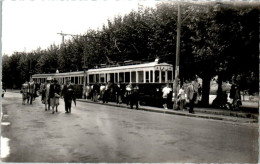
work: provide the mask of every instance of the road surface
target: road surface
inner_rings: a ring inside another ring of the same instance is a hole
[[[2,100],[2,108],[3,116],[2,120],[1,147],[1,161],[6,162],[85,162],[83,163],[111,162],[115,163],[120,162],[157,162],[188,162],[197,163],[201,162],[206,163],[212,162],[216,163],[229,162],[247,163],[258,162],[258,124],[235,123],[222,121],[171,115],[122,108],[90,103],[77,102],[77,107],[73,106],[71,114],[65,114],[63,100],[61,100],[58,113],[52,114],[51,111],[45,111],[39,97],[31,104],[22,105],[21,94],[15,93],[7,92]]]

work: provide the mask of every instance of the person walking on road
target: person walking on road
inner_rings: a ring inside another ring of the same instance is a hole
[[[34,98],[36,87],[34,82],[32,78],[31,77],[29,84],[29,90],[28,95],[29,93],[28,98],[29,102],[31,105]]]
[[[189,113],[193,113],[194,115],[194,108],[193,110],[194,106],[194,102],[196,101],[197,97],[197,93],[195,89],[194,82],[193,80],[192,83],[188,86],[187,91],[187,100],[188,98],[190,108],[189,109]]]
[[[49,95],[50,91],[50,87],[52,79],[51,77],[48,77],[46,81],[48,82],[44,85],[43,92],[45,93],[44,97],[44,101],[43,99],[45,106],[45,111],[50,110],[50,99]]]
[[[71,113],[71,106],[72,100],[73,100],[76,106],[76,103],[74,95],[74,87],[71,83],[70,79],[66,79],[66,83],[63,88],[62,93],[62,94],[64,98],[65,105],[65,109],[66,113]]]
[[[165,87],[164,87],[162,91],[163,95],[162,94],[163,101],[163,105],[164,109],[168,109],[168,105],[169,106],[167,99],[168,95],[168,93],[169,95],[172,90],[169,86],[168,82]]]
[[[29,85],[27,81],[23,84],[22,85],[22,90],[21,88],[22,98],[22,104],[25,105],[25,101],[27,100],[29,89]],[[28,101],[27,102],[28,104]]]
[[[59,85],[57,80],[55,78],[53,81],[53,84],[50,85],[50,95],[49,93],[50,101],[50,106],[52,107],[52,111],[53,115],[55,113],[54,108],[55,106],[56,108],[56,112],[58,112],[58,108],[60,95],[61,90],[60,85]]]

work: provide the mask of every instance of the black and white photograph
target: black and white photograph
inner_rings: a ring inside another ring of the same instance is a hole
[[[180,1],[176,0],[45,0],[2,0],[0,5],[2,18],[1,33],[1,124],[1,142],[0,161],[4,163],[259,163],[259,94],[260,2],[256,0],[233,1],[193,0]]]

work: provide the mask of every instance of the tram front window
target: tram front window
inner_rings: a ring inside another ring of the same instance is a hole
[[[96,74],[96,82],[99,82],[99,74]]]
[[[94,82],[94,75],[89,75],[89,82],[92,83]]]
[[[172,71],[168,71],[167,74],[168,72],[168,81],[170,81],[171,83],[172,79]]]
[[[161,74],[161,78],[162,76],[161,82],[163,82],[164,84],[165,80],[166,77],[165,76],[165,71],[162,71]]]
[[[157,69],[155,72],[155,82],[159,82],[159,71]]]

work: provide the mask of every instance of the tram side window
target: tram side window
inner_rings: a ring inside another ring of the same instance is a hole
[[[147,71],[145,72],[146,76],[145,74],[146,80],[146,82],[149,83],[149,71]]]
[[[112,81],[111,80],[109,72],[107,75],[106,73],[106,82]]]
[[[131,80],[132,82],[136,82],[136,72],[131,72]]]
[[[153,82],[153,71],[150,71],[150,82]]]
[[[104,76],[105,78],[104,74],[100,74],[100,82],[103,83],[105,82],[105,79]]]
[[[155,72],[155,82],[159,82],[159,71],[157,69]]]
[[[75,77],[75,84],[78,84],[78,77]]]
[[[81,79],[81,84],[84,84],[84,76],[82,76]]]
[[[89,75],[89,82],[92,83],[94,82],[94,75]]]
[[[74,83],[75,82],[74,77],[71,77],[71,83]]]
[[[172,80],[172,71],[168,71],[168,81],[171,82]]]
[[[113,84],[114,82],[114,73],[110,73],[110,80]]]
[[[162,71],[161,74],[161,79],[162,77],[161,82],[165,83],[163,82],[165,82],[165,77],[166,79],[165,74],[166,76],[165,71]]]
[[[118,73],[115,73],[115,82],[119,82],[118,79]]]
[[[99,82],[99,74],[96,74],[96,82]]]
[[[130,72],[125,72],[125,82],[130,82]]]
[[[138,71],[138,82],[144,82],[143,71]]]
[[[119,73],[119,82],[124,82],[124,73]]]

